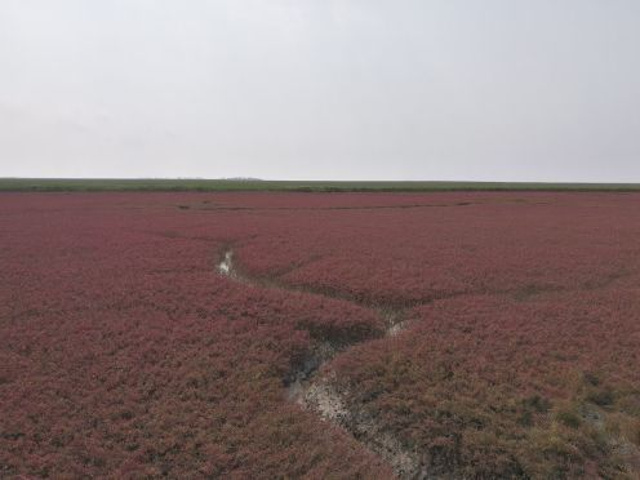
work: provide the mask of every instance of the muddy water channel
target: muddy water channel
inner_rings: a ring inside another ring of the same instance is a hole
[[[405,479],[429,478],[426,468],[422,465],[417,454],[405,450],[399,441],[380,427],[375,420],[355,406],[347,405],[344,399],[345,395],[333,387],[335,376],[330,369],[324,368],[337,354],[364,342],[358,342],[338,348],[328,343],[317,345],[304,362],[285,379],[288,399],[306,410],[314,412],[324,420],[333,423],[349,433],[366,448],[376,453],[391,465],[398,477]],[[217,265],[217,273],[241,284],[291,291],[297,290],[277,282],[253,278],[237,270],[234,263],[234,253],[231,248],[222,252],[221,259]],[[386,336],[396,336],[408,326],[402,310],[387,307],[383,309],[370,309],[383,320],[386,327]],[[313,292],[313,294],[333,298],[321,293]],[[320,374],[321,370],[328,373]]]

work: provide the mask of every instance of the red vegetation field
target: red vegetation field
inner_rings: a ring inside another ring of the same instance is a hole
[[[0,477],[196,477],[267,478],[279,477],[386,478],[409,475],[376,447],[373,430],[411,458],[411,475],[480,478],[638,478],[640,463],[640,194],[590,193],[286,194],[0,194]],[[311,376],[338,396],[346,413],[330,422],[314,409],[291,398],[290,384],[317,350],[328,345],[338,353]],[[218,275],[217,264],[231,250],[238,278]],[[390,312],[405,327],[396,336],[387,336],[386,314]]]

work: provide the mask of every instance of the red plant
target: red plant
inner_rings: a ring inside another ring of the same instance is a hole
[[[0,476],[193,476],[382,478],[393,475],[388,465],[348,433],[287,400],[285,383],[319,345],[356,346],[345,351],[324,368],[351,410],[365,414],[417,456],[430,472],[474,476],[615,476],[631,470],[640,440],[640,335],[638,292],[640,220],[637,194],[463,193],[413,194],[1,194],[0,203]],[[216,262],[231,247],[237,269],[257,282],[245,285],[217,275]],[[407,331],[394,338],[382,338],[385,326],[378,309],[399,313],[411,321]]]

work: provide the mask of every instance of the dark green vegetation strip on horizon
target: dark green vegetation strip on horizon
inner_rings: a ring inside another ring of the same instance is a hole
[[[515,182],[459,182],[437,181],[297,181],[194,179],[46,179],[0,178],[0,191],[11,192],[67,192],[154,191],[188,191],[219,192],[232,191],[317,192],[418,192],[441,191],[508,191],[512,190],[547,191],[613,191],[617,192],[640,191],[640,184],[630,183],[537,183]]]

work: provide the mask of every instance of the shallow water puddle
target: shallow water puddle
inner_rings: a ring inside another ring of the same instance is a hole
[[[225,252],[223,260],[218,264],[218,272],[223,275],[227,276],[231,276],[233,267],[232,263],[233,255],[233,251],[229,250]]]

